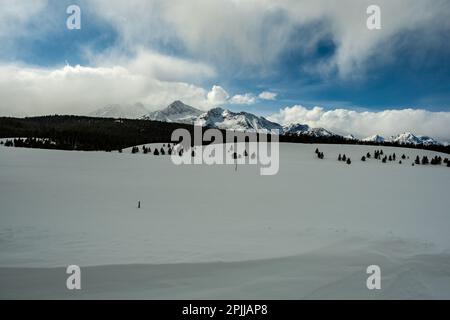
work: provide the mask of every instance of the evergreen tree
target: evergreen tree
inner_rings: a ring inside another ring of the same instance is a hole
[[[346,162],[349,166],[351,164],[351,160],[349,157],[346,161]]]
[[[165,152],[162,146],[160,149],[160,153],[161,155],[165,155]]]
[[[342,157],[342,161],[344,161],[344,163],[347,159],[346,155],[344,154]]]
[[[406,160],[406,157],[404,153],[402,156],[403,161],[405,158]]]
[[[386,155],[382,160],[383,163],[386,163],[387,159]]]
[[[425,165],[429,163],[428,157],[427,156],[423,156],[422,159],[422,164]]]
[[[450,167],[450,161],[447,162],[447,167]]]
[[[244,152],[244,156],[247,157],[248,157],[248,153],[246,149]]]
[[[319,154],[319,152],[318,148],[316,148],[315,153],[318,154]]]
[[[364,161],[362,162],[366,161],[366,157],[364,156],[362,156],[361,161]]]
[[[341,154],[339,154],[338,159],[338,161],[341,161],[342,159]]]
[[[390,154],[388,160],[391,161],[393,160],[391,155]]]
[[[415,160],[415,164],[420,164],[420,159],[418,155],[417,155]]]
[[[396,155],[394,152],[392,156],[393,161],[396,161]]]
[[[369,159],[371,158],[371,154],[368,152],[366,156],[368,160]]]
[[[191,157],[195,157],[196,154],[194,149],[192,149],[191,153]]]
[[[400,159],[399,164],[402,164],[402,160],[401,161]]]
[[[159,152],[157,148],[155,148],[153,154],[153,155],[158,156],[159,156],[160,153]]]

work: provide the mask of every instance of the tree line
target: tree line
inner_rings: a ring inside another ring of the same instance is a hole
[[[181,128],[188,130],[194,136],[194,125],[145,120],[119,119],[64,115],[53,115],[51,116],[30,117],[24,118],[0,117],[0,138],[12,138],[21,137],[28,141],[18,142],[17,146],[37,148],[60,149],[64,150],[107,151],[119,150],[133,146],[154,143],[171,143],[171,133],[176,129]],[[317,137],[306,135],[287,134],[279,136],[279,142],[322,144],[363,144],[425,149],[450,154],[450,146],[438,145],[434,146],[416,145],[404,145],[387,142],[382,144],[370,142],[365,142],[346,139],[340,136],[333,136]],[[226,131],[221,130],[224,138]],[[208,128],[202,128],[203,133]],[[213,141],[216,143],[225,141]]]

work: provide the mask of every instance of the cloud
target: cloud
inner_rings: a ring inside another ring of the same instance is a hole
[[[450,7],[450,2],[443,0],[434,0],[432,7],[424,0],[378,0],[377,3],[381,8],[382,30],[369,31],[366,26],[367,13],[365,9],[374,2],[367,0],[342,0],[338,3],[330,0],[282,0],[278,1],[264,0],[232,1],[226,0],[193,0],[189,1],[179,0],[132,0],[132,6],[120,0],[98,0],[89,3],[101,19],[109,22],[118,32],[123,43],[132,46],[137,43],[170,43],[181,47],[192,56],[222,66],[224,70],[239,70],[243,67],[256,67],[263,73],[272,70],[273,65],[280,61],[282,53],[293,48],[304,52],[313,54],[317,49],[317,43],[325,36],[333,42],[335,50],[331,56],[321,61],[303,61],[300,67],[305,71],[326,75],[336,70],[343,78],[365,73],[367,68],[371,66],[373,57],[382,60],[394,59],[393,48],[402,48],[404,43],[395,39],[406,32],[416,33],[422,31],[422,37],[414,39],[421,48],[436,44],[449,46],[443,40],[450,29],[447,18]],[[305,36],[305,30],[311,31]]]
[[[66,66],[54,69],[36,68],[25,66],[0,66],[0,95],[2,99],[0,105],[0,116],[26,116],[58,113],[59,114],[85,114],[108,104],[127,104],[141,102],[151,110],[159,109],[178,99],[205,110],[211,107],[211,100],[218,99],[221,91],[215,86],[211,93],[200,87],[184,82],[159,80],[144,74],[135,73],[122,66],[100,67]]]
[[[96,54],[89,51],[86,52],[89,59],[92,64],[98,66],[110,66],[121,65],[133,73],[139,74],[163,81],[184,81],[193,82],[215,77],[216,73],[215,69],[207,64],[191,60],[160,54],[151,50],[142,48],[136,48],[132,54],[132,58],[128,55],[124,55],[122,51],[112,50],[100,54]]]
[[[267,91],[264,91],[262,92],[257,96],[261,99],[266,100],[276,100],[277,93],[275,93]]]
[[[244,93],[246,94],[238,94],[233,96],[229,101],[229,103],[234,104],[244,105],[248,105],[256,103],[256,98],[253,94],[249,93]]]
[[[298,123],[307,124],[312,127],[323,127],[336,133],[344,135],[353,134],[360,138],[363,138],[375,134],[380,134],[386,137],[404,132],[412,132],[419,135],[429,135],[441,140],[450,140],[450,112],[435,112],[419,109],[386,110],[377,112],[366,111],[362,112],[344,109],[325,110],[320,107],[316,107],[309,109],[299,105],[284,108],[267,118],[282,124]]]
[[[214,85],[211,90],[211,91],[208,92],[207,97],[208,102],[213,106],[218,105],[225,104],[229,98],[229,94],[220,86],[216,85]]]

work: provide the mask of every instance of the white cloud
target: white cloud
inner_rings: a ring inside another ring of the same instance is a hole
[[[207,97],[208,102],[213,106],[218,105],[225,104],[229,98],[229,94],[220,86],[216,85],[214,85],[211,90],[211,91],[208,92]]]
[[[350,77],[363,72],[375,54],[379,59],[393,59],[390,48],[403,45],[392,41],[396,36],[408,31],[420,31],[426,33],[419,39],[424,47],[434,41],[442,46],[442,37],[450,28],[447,22],[450,3],[446,0],[435,0],[431,7],[427,1],[417,0],[378,0],[377,3],[381,8],[382,30],[370,31],[366,28],[366,8],[373,3],[369,0],[342,0],[338,2],[327,0],[256,0],[240,1],[218,0],[171,0],[133,0],[131,5],[120,0],[97,0],[90,5],[95,7],[95,12],[117,29],[124,44],[132,46],[137,43],[182,43],[190,55],[228,67],[257,66],[264,72],[270,70],[272,64],[279,61],[281,53],[292,46],[306,52],[314,52],[317,43],[323,35],[330,36],[336,46],[336,53],[317,65],[304,63],[302,67],[310,72],[319,72],[324,75],[333,70],[337,70],[342,77]],[[314,29],[312,34],[292,42],[294,36],[299,29],[306,27]]]
[[[260,99],[267,100],[276,100],[277,94],[278,93],[275,93],[267,91],[265,91],[261,92],[258,96]]]
[[[344,109],[325,110],[320,107],[316,107],[309,109],[298,105],[282,109],[277,113],[270,116],[269,119],[283,124],[298,123],[307,124],[312,127],[323,127],[339,134],[345,135],[350,134],[354,134],[360,138],[363,138],[375,134],[380,134],[386,137],[408,131],[412,132],[419,135],[429,135],[438,139],[445,140],[450,140],[450,112],[434,112],[418,109],[385,110],[378,112],[361,112]]]
[[[233,104],[248,105],[256,103],[256,99],[254,95],[250,93],[246,93],[244,94],[238,94],[233,96],[229,101],[229,103]]]
[[[108,104],[127,104],[141,102],[148,108],[152,110],[159,109],[178,99],[182,100],[186,103],[204,109],[210,108],[210,97],[205,89],[188,83],[175,81],[163,81],[141,74],[132,72],[123,66],[103,67],[95,67],[69,66],[53,69],[49,69],[15,66],[0,66],[0,95],[2,99],[0,106],[0,116],[26,116],[58,113],[59,114],[85,114]]]
[[[142,75],[165,81],[199,81],[208,78],[216,77],[216,72],[214,68],[206,64],[200,62],[163,55],[147,49],[140,48],[135,50],[134,54],[132,58],[123,55],[123,53],[114,50],[101,54],[94,54],[88,51],[86,53],[91,63],[98,66],[112,66],[119,65],[123,66],[133,73]]]

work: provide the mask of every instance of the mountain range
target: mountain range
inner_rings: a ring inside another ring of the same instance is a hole
[[[150,112],[143,105],[139,103],[124,106],[118,105],[110,105],[97,110],[91,113],[89,116],[100,117],[140,119],[178,123],[193,124],[211,128],[216,128],[228,130],[247,131],[254,131],[262,133],[268,133],[275,128],[280,134],[299,135],[306,135],[316,137],[329,137],[338,135],[324,128],[312,128],[306,124],[295,123],[284,126],[248,112],[233,112],[229,110],[218,107],[211,109],[206,112],[185,104],[178,100],[161,110]],[[427,136],[415,135],[409,131],[386,139],[378,134],[360,140],[366,142],[373,142],[377,143],[390,142],[402,144],[425,145],[436,145],[441,144],[432,138]],[[349,140],[358,140],[352,135],[348,135],[342,138]]]

